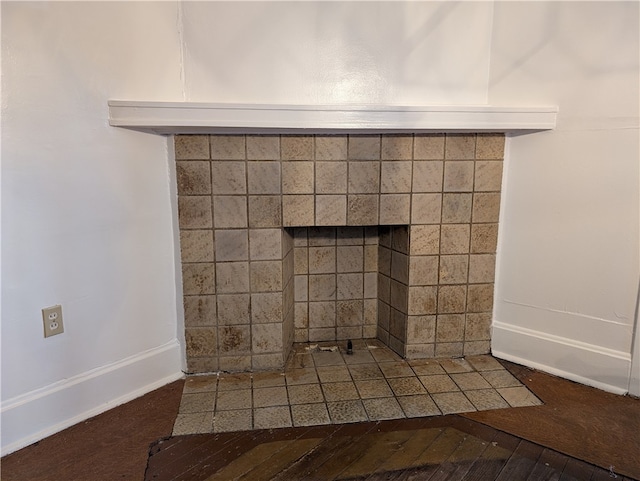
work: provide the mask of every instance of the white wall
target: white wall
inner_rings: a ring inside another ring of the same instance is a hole
[[[495,304],[493,350],[497,355],[615,392],[625,392],[628,388],[631,348],[639,274],[639,138],[638,134],[639,82],[639,4],[635,2],[514,2],[497,2],[495,8],[488,101],[495,106],[515,103],[556,104],[560,109],[556,131],[510,138],[505,173]]]
[[[460,104],[486,104],[492,13],[492,2],[188,2],[182,4],[185,56],[186,100],[237,103],[340,104],[350,103],[403,105]]]
[[[111,98],[182,100],[177,29],[178,8],[175,3],[108,2],[104,3],[2,3],[2,448],[3,454],[181,376],[181,355],[177,338],[173,222],[166,138],[110,128],[107,121],[107,100]],[[44,340],[40,308],[61,303],[66,332]]]

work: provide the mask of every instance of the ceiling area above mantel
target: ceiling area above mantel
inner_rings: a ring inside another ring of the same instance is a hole
[[[531,132],[555,129],[558,110],[556,106],[526,107],[465,106],[400,106],[344,105],[327,106],[323,105],[269,105],[171,102],[128,101],[110,100],[109,104],[109,125],[160,135],[184,134],[283,133],[391,133],[414,132]]]

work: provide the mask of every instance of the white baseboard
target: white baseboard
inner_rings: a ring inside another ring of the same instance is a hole
[[[496,357],[534,368],[567,379],[617,394],[624,394],[628,392],[631,357],[629,353],[609,349],[500,322],[494,320],[492,336],[492,354]]]
[[[16,397],[3,402],[1,407],[2,425],[2,439],[1,456],[6,455],[73,425],[147,393],[182,377],[181,364],[181,352],[179,343],[175,339],[163,345],[110,364]]]

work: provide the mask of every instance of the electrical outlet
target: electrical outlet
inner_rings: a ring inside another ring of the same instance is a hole
[[[62,305],[57,305],[55,306],[49,307],[42,309],[42,313],[44,326],[44,338],[63,333],[64,331],[63,321],[62,314]]]

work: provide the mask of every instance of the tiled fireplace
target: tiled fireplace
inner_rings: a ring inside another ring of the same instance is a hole
[[[334,341],[376,337],[405,358],[448,357],[489,353],[494,271],[504,144],[504,134],[284,135],[179,135],[175,138],[187,356],[189,372],[262,370],[282,367],[293,342]]]

